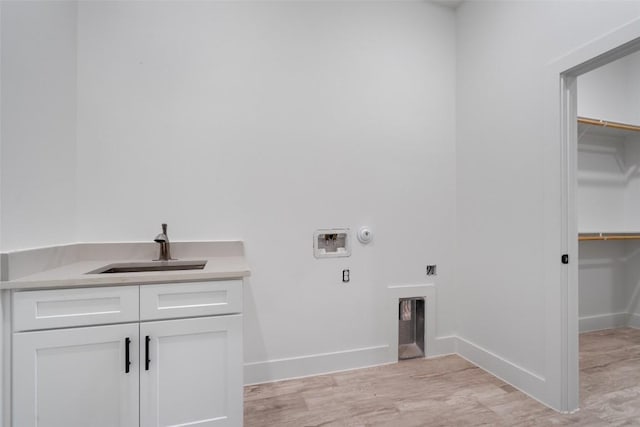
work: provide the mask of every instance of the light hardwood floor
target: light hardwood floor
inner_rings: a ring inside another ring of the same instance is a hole
[[[581,392],[581,411],[572,415],[560,415],[457,356],[447,356],[436,359],[414,359],[390,365],[300,379],[245,387],[245,426],[395,426],[545,426],[564,425],[591,426],[640,426],[640,330],[626,328],[581,334],[580,340]]]

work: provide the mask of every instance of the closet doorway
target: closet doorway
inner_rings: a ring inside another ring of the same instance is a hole
[[[563,307],[564,324],[562,353],[566,364],[562,367],[563,407],[570,411],[578,408],[606,412],[617,397],[637,399],[640,405],[640,389],[635,389],[640,382],[640,39],[636,37],[630,41],[581,63],[561,74],[562,101],[561,116],[564,179],[563,202],[563,236],[571,262],[564,272]]]
[[[577,159],[576,208],[578,227],[578,291],[580,407],[584,409],[607,408],[612,397],[639,392],[635,388],[640,382],[640,127],[640,52],[635,52],[577,77]]]

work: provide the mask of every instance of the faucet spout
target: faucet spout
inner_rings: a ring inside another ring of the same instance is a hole
[[[170,250],[170,243],[167,232],[167,224],[163,222],[162,227],[162,232],[155,237],[154,241],[160,245],[160,249],[159,256],[155,261],[167,261],[172,260]]]

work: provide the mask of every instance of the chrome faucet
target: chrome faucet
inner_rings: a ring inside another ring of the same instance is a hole
[[[162,232],[155,237],[154,241],[160,245],[159,258],[154,261],[167,261],[172,260],[170,250],[170,244],[169,239],[167,233],[167,224],[163,222],[162,227]]]

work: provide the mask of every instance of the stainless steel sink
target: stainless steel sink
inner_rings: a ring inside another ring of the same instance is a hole
[[[127,273],[161,271],[190,270],[199,270],[204,268],[207,262],[208,261],[153,261],[149,262],[116,263],[107,265],[87,273],[85,274]]]

